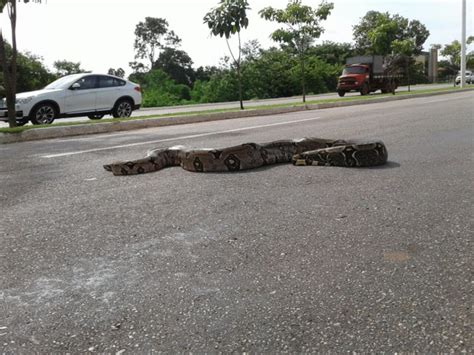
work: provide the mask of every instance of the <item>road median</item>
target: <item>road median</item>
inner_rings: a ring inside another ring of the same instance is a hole
[[[274,115],[310,110],[324,109],[401,100],[407,99],[450,94],[474,90],[471,87],[466,89],[448,90],[436,91],[425,93],[405,94],[401,94],[377,97],[378,96],[360,98],[356,98],[348,100],[336,100],[327,102],[313,103],[309,103],[306,105],[288,105],[280,107],[259,108],[253,109],[217,112],[206,112],[180,115],[140,118],[133,118],[125,121],[88,123],[72,125],[60,125],[26,129],[19,132],[0,132],[0,144],[75,136],[141,129],[164,126],[195,123],[229,119]]]

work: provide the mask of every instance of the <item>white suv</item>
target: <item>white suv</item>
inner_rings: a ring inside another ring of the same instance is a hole
[[[34,124],[51,124],[56,118],[86,116],[92,119],[100,119],[106,114],[111,114],[115,117],[129,117],[134,109],[139,109],[142,101],[141,90],[139,85],[115,76],[84,73],[65,76],[53,82],[41,90],[16,94],[16,112],[18,125],[23,125],[30,121]],[[0,121],[8,121],[5,98],[0,104]]]

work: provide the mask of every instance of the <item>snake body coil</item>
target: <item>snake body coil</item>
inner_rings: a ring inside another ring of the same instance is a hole
[[[308,165],[336,166],[345,167],[367,167],[381,165],[387,163],[387,149],[382,141],[355,141],[335,140],[316,138],[303,138],[301,139],[276,141],[262,144],[251,143],[220,149],[193,149],[182,146],[176,146],[164,149],[158,149],[150,150],[145,158],[139,160],[120,162],[104,165],[105,170],[110,171],[115,175],[133,175],[156,171],[171,166],[180,166],[186,170],[197,172],[220,172],[237,171],[257,168],[262,166],[290,162],[297,166]]]

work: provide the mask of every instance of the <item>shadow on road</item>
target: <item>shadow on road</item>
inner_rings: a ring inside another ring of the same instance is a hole
[[[391,161],[389,161],[385,164],[380,166],[371,167],[368,169],[378,169],[376,170],[383,169],[388,169],[397,168],[401,166],[399,163]]]
[[[237,174],[243,174],[254,173],[264,171],[275,168],[282,165],[291,165],[291,163],[278,163],[276,164],[266,165],[256,168],[236,171],[214,172],[208,171],[204,174],[217,174],[215,175],[224,174],[234,175]],[[389,161],[385,164],[380,166],[368,167],[348,168],[351,169],[378,169],[376,170],[397,168],[401,166],[398,162]],[[306,167],[298,167],[301,168],[330,168],[332,167],[317,166],[310,166]],[[338,167],[336,168],[341,168],[346,169],[346,167]]]

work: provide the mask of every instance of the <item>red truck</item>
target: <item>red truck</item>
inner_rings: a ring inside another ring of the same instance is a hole
[[[342,74],[339,78],[337,88],[338,95],[343,97],[346,92],[355,91],[359,91],[363,96],[380,89],[384,93],[390,92],[394,93],[398,86],[400,76],[392,70],[388,70],[385,64],[383,56],[375,55],[373,56],[359,56],[347,58],[345,67]]]

